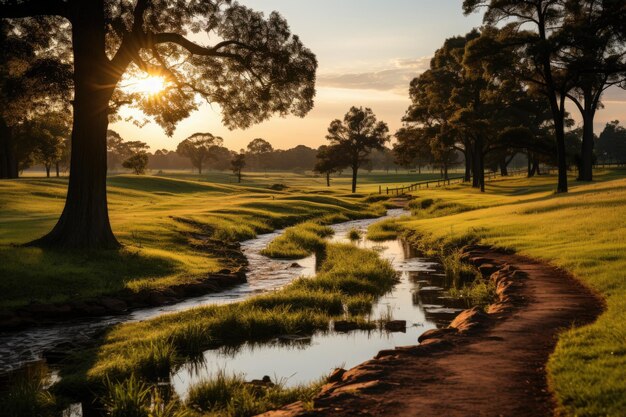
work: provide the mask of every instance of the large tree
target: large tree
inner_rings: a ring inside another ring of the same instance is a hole
[[[383,149],[386,142],[389,141],[389,130],[387,124],[381,121],[377,121],[376,117],[370,108],[356,107],[352,107],[345,115],[343,121],[338,119],[332,121],[328,129],[328,133],[326,137],[329,141],[334,151],[338,153],[345,162],[345,165],[350,167],[352,171],[352,193],[356,192],[358,172],[359,168],[367,161],[370,154],[374,149]]]
[[[213,152],[214,148],[221,147],[223,143],[223,139],[210,133],[194,133],[178,145],[176,152],[180,155],[189,158],[193,166],[198,169],[199,174],[202,174],[203,168],[208,161],[214,157]]]
[[[594,122],[596,113],[602,105],[601,100],[603,93],[612,86],[624,85],[626,78],[626,44],[614,25],[626,20],[626,9],[621,1],[567,0],[564,22],[560,31],[561,47],[566,51],[563,55],[563,64],[575,78],[575,87],[567,95],[577,107],[583,119],[582,141],[580,153],[579,181],[593,181],[594,146]]]
[[[562,0],[463,0],[463,10],[467,14],[480,9],[485,9],[484,23],[491,28],[501,27],[497,42],[492,41],[489,47],[495,55],[503,51],[512,52],[517,56],[517,62],[507,69],[516,77],[526,82],[529,86],[542,92],[548,101],[551,111],[553,123],[557,156],[558,176],[557,192],[568,192],[565,132],[566,102],[567,95],[574,87],[573,77],[558,64],[563,61],[559,30],[562,24],[565,11]],[[489,40],[483,36],[483,41]],[[482,50],[488,49],[483,45]]]
[[[250,165],[258,169],[267,170],[271,162],[272,154],[274,150],[273,146],[267,140],[260,138],[254,138],[247,146],[247,153],[249,157],[248,160],[250,163]]]
[[[36,16],[58,16],[70,23],[73,53],[74,85],[72,144],[70,178],[65,208],[57,224],[50,233],[34,243],[64,247],[97,248],[114,248],[119,246],[110,226],[106,195],[106,136],[109,116],[120,102],[138,106],[171,134],[177,123],[198,107],[197,96],[220,106],[224,122],[229,128],[246,127],[269,118],[272,114],[304,116],[313,106],[315,74],[317,66],[316,58],[290,31],[286,21],[276,12],[268,17],[230,0],[198,0],[182,1],[150,0],[0,0],[0,18],[22,18]],[[164,78],[168,87],[155,98],[132,94],[124,95],[117,86],[126,74],[134,75],[145,73]],[[209,47],[200,43],[209,39],[220,39]],[[51,36],[67,28],[59,26]]]

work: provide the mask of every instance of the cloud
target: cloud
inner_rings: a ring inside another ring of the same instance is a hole
[[[423,58],[403,59],[396,59],[386,67],[376,71],[355,73],[334,73],[322,74],[318,76],[317,86],[322,87],[367,90],[391,91],[406,94],[410,81],[428,68],[430,61],[430,57],[421,57]]]

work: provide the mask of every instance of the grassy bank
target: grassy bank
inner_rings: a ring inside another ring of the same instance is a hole
[[[403,222],[402,226],[423,235],[427,239],[450,247],[472,240],[512,249],[523,254],[552,263],[569,271],[606,300],[606,311],[594,325],[564,331],[548,365],[549,384],[557,399],[560,411],[568,415],[583,416],[623,415],[626,405],[626,267],[626,182],[624,171],[607,171],[599,173],[597,183],[583,185],[572,181],[572,189],[568,195],[556,195],[552,192],[554,177],[505,179],[488,183],[487,194],[480,194],[465,186],[455,186],[440,190],[425,190],[418,192],[414,207],[418,218]],[[480,208],[449,214],[446,208],[459,206]],[[431,210],[436,201],[446,203],[443,210]],[[423,200],[432,200],[426,204],[421,208]]]
[[[110,216],[114,231],[124,246],[120,251],[74,251],[70,253],[18,246],[42,235],[51,228],[62,210],[67,183],[65,179],[28,179],[0,181],[0,275],[0,308],[15,308],[33,302],[65,302],[114,293],[122,289],[160,288],[197,281],[209,273],[233,267],[233,261],[226,256],[214,253],[209,242],[238,241],[254,237],[257,233],[266,232],[308,219],[324,218],[328,221],[377,216],[384,212],[382,205],[369,203],[360,195],[354,196],[334,188],[322,194],[314,183],[307,187],[289,187],[281,192],[270,189],[275,178],[256,178],[254,183],[240,185],[230,184],[224,175],[221,183],[208,181],[209,177],[115,176],[108,179]],[[294,176],[295,184],[304,180]]]
[[[270,244],[260,253],[271,258],[296,259],[301,259],[306,257],[313,253],[321,250],[325,247],[325,243],[324,239],[334,234],[332,228],[316,222],[304,222],[286,229],[284,233],[270,242]],[[321,222],[326,222],[331,219],[321,219]]]
[[[225,345],[235,345],[248,341],[261,341],[285,334],[309,334],[318,330],[328,330],[330,321],[335,318],[353,317],[367,327],[373,327],[376,323],[368,323],[363,316],[369,312],[376,297],[388,291],[396,283],[396,273],[388,262],[380,259],[375,252],[343,244],[329,244],[319,273],[313,278],[302,278],[283,289],[270,294],[254,297],[244,302],[228,305],[203,307],[164,316],[148,321],[117,326],[108,333],[97,347],[83,351],[69,358],[63,368],[63,379],[59,388],[60,392],[74,395],[100,389],[105,385],[107,380],[124,380],[133,375],[143,380],[154,381],[159,378],[166,378],[176,366],[200,356],[204,350]]]

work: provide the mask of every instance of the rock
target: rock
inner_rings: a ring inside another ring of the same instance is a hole
[[[223,269],[219,271],[218,270],[218,274],[231,274],[231,270],[229,269]]]
[[[406,321],[404,320],[394,320],[386,322],[385,322],[384,326],[387,331],[394,332],[406,332],[406,326],[407,328]]]
[[[346,374],[346,370],[341,368],[337,368],[333,370],[333,371],[330,375],[327,380],[330,383],[337,382],[341,381],[342,377]]]
[[[491,275],[495,272],[499,270],[499,266],[496,265],[491,263],[483,263],[485,264],[480,264],[480,266],[478,266],[478,270],[480,271],[482,275],[487,277]]]
[[[165,305],[168,299],[161,294],[157,292],[151,292],[149,296],[148,301],[151,306],[156,306],[154,307]]]
[[[77,307],[77,311],[79,311],[82,315],[90,317],[96,317],[106,315],[107,313],[106,309],[102,306],[97,304],[89,303],[84,303],[79,307]]]
[[[127,310],[127,304],[123,301],[118,299],[106,297],[100,300],[99,303],[101,305],[106,309],[114,313],[118,314],[123,312]]]
[[[358,329],[358,325],[356,322],[341,320],[334,322],[334,330],[340,332],[346,332]]]
[[[291,268],[302,268],[302,266],[300,264],[296,263],[292,263],[290,267]]]
[[[454,328],[446,328],[442,329],[431,329],[425,332],[418,337],[418,342],[421,343],[429,339],[439,339],[447,335],[456,333],[458,329]]]
[[[488,317],[479,307],[475,307],[464,311],[457,316],[452,322],[449,327],[457,329],[460,332],[466,332],[471,330],[477,327],[479,327],[487,321]]]
[[[266,387],[270,388],[275,386],[276,385],[272,382],[270,377],[266,375],[260,380],[256,379],[249,382],[248,383],[248,384],[259,387]]]

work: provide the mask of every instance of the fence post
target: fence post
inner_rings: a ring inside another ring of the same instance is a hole
[[[389,187],[386,187],[386,194],[389,195]]]
[[[382,194],[382,187],[383,186],[379,185],[379,194]]]

